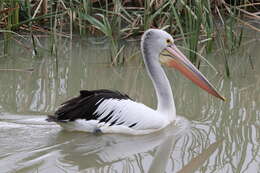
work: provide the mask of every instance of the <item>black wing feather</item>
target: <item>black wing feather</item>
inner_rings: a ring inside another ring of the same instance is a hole
[[[52,116],[48,116],[47,121],[61,122],[72,121],[73,121],[77,119],[94,120],[101,116],[94,113],[98,107],[104,100],[113,98],[116,99],[131,99],[128,95],[124,94],[119,93],[121,92],[108,90],[101,89],[103,90],[82,90],[80,91],[80,95],[69,100],[61,104],[61,106]],[[102,119],[100,121],[105,122],[111,119],[110,115],[113,113],[111,112],[110,114]]]

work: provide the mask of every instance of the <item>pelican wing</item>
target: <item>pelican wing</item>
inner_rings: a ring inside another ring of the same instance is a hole
[[[109,99],[127,100],[131,100],[129,96],[121,93],[117,91],[105,90],[91,90],[93,91],[85,90],[80,90],[80,95],[69,100],[61,104],[61,105],[58,109],[54,114],[54,116],[49,116],[47,120],[50,121],[73,121],[77,119],[94,120],[95,120],[100,116],[95,112],[99,106],[104,100]]]

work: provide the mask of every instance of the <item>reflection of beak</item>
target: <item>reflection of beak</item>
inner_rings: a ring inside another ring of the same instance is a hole
[[[199,70],[195,67],[177,47],[173,44],[165,49],[160,57],[160,61],[164,64],[170,67],[173,67],[177,69],[189,79],[194,82],[194,83],[214,96],[219,98],[223,100],[223,101],[227,100],[222,96],[221,96],[213,86]]]

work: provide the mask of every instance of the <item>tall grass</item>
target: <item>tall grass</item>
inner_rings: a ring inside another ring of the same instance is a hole
[[[60,35],[72,38],[72,33],[78,33],[82,35],[106,36],[111,41],[111,62],[113,65],[124,64],[125,58],[122,54],[124,47],[121,40],[134,36],[140,35],[144,31],[149,28],[162,28],[175,35],[175,38],[183,40],[183,46],[189,50],[189,58],[195,63],[199,64],[200,60],[197,56],[197,52],[204,53],[202,52],[211,53],[214,41],[219,34],[220,28],[223,28],[224,33],[221,37],[224,48],[231,52],[239,47],[243,34],[243,30],[237,29],[238,24],[242,24],[252,29],[260,31],[260,29],[250,24],[247,20],[247,18],[259,19],[257,11],[260,5],[257,1],[230,1],[230,5],[223,1],[213,0],[196,1],[190,0],[181,0],[177,1],[167,0],[148,0],[144,1],[124,0],[107,0],[103,1],[97,0],[84,0],[80,1],[76,0],[45,0],[37,1],[33,4],[28,0],[2,0],[0,6],[0,18],[1,16],[0,26],[7,30],[18,31],[28,27],[31,32],[39,32],[52,33],[53,40],[53,46],[55,46],[55,36]],[[4,39],[9,41],[11,37],[10,32],[6,32]],[[35,29],[34,25],[40,27],[41,25],[42,29]]]

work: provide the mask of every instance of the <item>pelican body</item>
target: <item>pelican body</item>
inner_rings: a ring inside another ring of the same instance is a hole
[[[152,109],[141,103],[136,102],[126,95],[116,91],[104,90],[91,90],[93,91],[84,90],[80,91],[80,95],[63,103],[54,114],[55,115],[48,116],[47,121],[55,122],[61,126],[66,130],[71,131],[98,132],[107,133],[121,133],[137,135],[150,133],[161,130],[171,123],[176,119],[176,110],[170,83],[161,65],[162,64],[175,68],[200,87],[209,93],[223,100],[225,100],[210,83],[200,72],[181,52],[175,45],[172,36],[163,30],[157,29],[148,29],[143,35],[141,41],[141,50],[145,66],[154,86],[158,102],[156,110]]]

